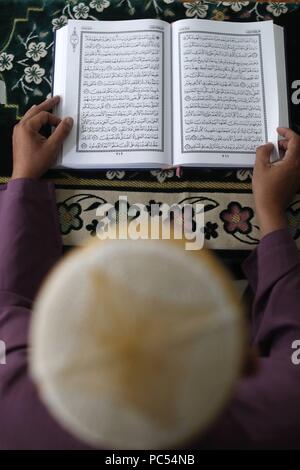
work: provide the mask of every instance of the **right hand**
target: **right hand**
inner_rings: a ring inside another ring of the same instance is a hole
[[[32,107],[24,116],[18,125],[15,126],[13,136],[13,170],[12,179],[23,178],[28,178],[35,179],[41,177],[54,164],[60,149],[65,139],[69,134],[73,125],[73,119],[69,118],[62,120],[49,112],[49,111],[60,102],[59,96],[49,99],[37,106]],[[48,139],[41,135],[39,131],[46,123],[57,128]]]
[[[285,138],[279,142],[279,147],[285,151],[284,157],[280,160],[274,163],[270,164],[270,158],[273,145],[269,143],[258,147],[256,153],[256,159],[253,176],[252,184],[257,214],[259,219],[262,236],[275,230],[287,227],[287,221],[285,212],[287,207],[291,202],[296,193],[300,187],[300,136],[290,129],[286,128],[277,128],[277,132]]]

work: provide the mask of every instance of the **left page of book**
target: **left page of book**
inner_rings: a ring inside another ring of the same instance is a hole
[[[168,23],[157,19],[149,20],[103,21],[80,21],[70,20],[67,26],[58,31],[56,42],[54,81],[53,93],[62,96],[62,101],[56,112],[60,116],[72,116],[74,120],[74,128],[64,144],[59,166],[75,168],[160,167],[171,164],[171,89],[169,85],[171,78],[171,58],[170,27]]]

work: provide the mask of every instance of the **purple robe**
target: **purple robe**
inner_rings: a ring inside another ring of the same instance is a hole
[[[5,341],[7,349],[6,365],[0,365],[0,449],[89,449],[86,445],[75,438],[58,424],[41,401],[36,388],[28,373],[27,345],[32,303],[44,277],[61,256],[62,246],[53,185],[44,181],[16,180],[0,187],[0,340]],[[258,247],[248,258],[244,264],[244,270],[254,294],[251,322],[251,345],[259,347],[260,352],[259,369],[255,375],[241,379],[228,406],[211,428],[192,447],[224,448],[271,448],[300,447],[300,365],[293,365],[291,358],[293,353],[292,342],[300,339],[300,256],[295,244],[287,230],[282,229],[269,234],[262,239]]]

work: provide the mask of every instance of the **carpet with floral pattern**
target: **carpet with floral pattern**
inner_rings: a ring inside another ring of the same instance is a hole
[[[197,0],[188,2],[171,0],[0,0],[0,141],[1,145],[0,168],[0,183],[6,183],[11,172],[11,137],[13,126],[22,116],[27,108],[49,96],[51,92],[52,51],[54,31],[66,24],[68,19],[113,20],[147,18],[160,18],[169,22],[185,18],[205,18],[220,21],[259,21],[271,19],[285,27],[287,44],[288,91],[292,128],[300,132],[300,64],[299,60],[300,40],[298,29],[300,22],[300,3],[271,2],[263,3],[244,1],[222,2]],[[220,250],[248,250],[256,246],[259,240],[259,227],[256,219],[251,188],[252,172],[247,169],[184,169],[179,178],[173,169],[147,171],[53,171],[46,175],[56,183],[58,208],[61,224],[61,231],[66,245],[76,245],[95,235],[98,223],[95,210],[106,201],[116,206],[116,211],[120,211],[119,195],[127,195],[127,208],[136,203],[143,203],[150,209],[151,202],[172,204],[186,202],[193,204],[200,202],[205,205],[205,239],[208,247]],[[300,239],[300,194],[288,209],[291,230],[295,239]]]

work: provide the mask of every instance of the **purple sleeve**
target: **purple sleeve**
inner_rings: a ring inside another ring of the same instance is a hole
[[[0,243],[0,290],[11,292],[21,295],[33,300],[42,280],[52,266],[57,260],[61,253],[62,247],[57,218],[57,212],[55,208],[54,188],[51,184],[43,181],[17,179],[10,182],[0,188],[0,218],[1,222]]]
[[[231,403],[200,445],[216,448],[299,448],[300,424],[299,401],[300,379],[300,365],[294,365],[292,361],[292,342],[300,339],[300,254],[288,230],[282,229],[269,234],[262,239],[257,250],[245,261],[244,269],[255,294],[252,310],[251,328],[252,332],[252,344],[259,348],[260,354],[259,370],[255,375],[242,379],[237,388]]]
[[[46,182],[30,180],[14,180],[0,188],[0,340],[6,343],[6,364],[0,364],[0,414],[1,418],[0,435],[0,449],[69,449],[86,448],[83,444],[79,443],[63,430],[49,414],[38,397],[37,391],[29,376],[27,366],[27,352],[28,330],[33,300],[39,287],[45,276],[60,256],[62,248],[53,186]]]

